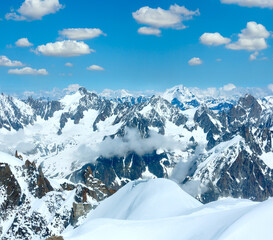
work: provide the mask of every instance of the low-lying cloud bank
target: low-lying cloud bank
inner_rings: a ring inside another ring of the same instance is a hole
[[[231,83],[229,83],[219,88],[211,87],[203,89],[196,87],[190,87],[188,88],[194,95],[202,97],[206,97],[208,96],[216,98],[222,97],[237,98],[244,95],[248,93],[252,95],[257,98],[262,98],[273,94],[273,84],[269,84],[268,86],[262,87],[238,87]],[[72,84],[67,87],[63,89],[55,88],[50,91],[44,91],[42,90],[37,92],[31,91],[26,91],[22,93],[10,94],[9,95],[23,99],[25,99],[30,96],[34,98],[45,98],[53,100],[59,100],[67,94],[71,94],[77,91],[81,86],[78,84]],[[124,95],[134,97],[144,96],[149,97],[153,95],[162,95],[164,92],[158,92],[153,90],[139,91],[129,91],[124,89],[120,90],[116,90],[106,89],[101,92],[97,92],[91,89],[87,89],[90,91],[96,93],[101,96],[108,99],[123,97]]]
[[[157,133],[153,131],[150,132],[149,138],[142,138],[138,130],[127,128],[125,137],[117,137],[113,139],[109,137],[102,142],[94,146],[89,146],[85,144],[81,145],[76,149],[74,153],[75,157],[78,161],[88,162],[96,160],[99,157],[110,158],[115,156],[117,157],[121,157],[125,156],[129,153],[133,152],[141,156],[151,153],[156,150],[164,150],[168,151],[181,150],[185,147],[178,142],[170,138]]]

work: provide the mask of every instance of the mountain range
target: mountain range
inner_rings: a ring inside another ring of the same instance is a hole
[[[99,95],[82,87],[58,100],[43,100],[30,97],[26,99],[19,99],[2,94],[0,98],[0,205],[1,209],[0,224],[0,239],[44,239],[49,236],[58,235],[70,228],[80,226],[85,220],[86,214],[94,209],[105,199],[132,181],[143,179],[165,178],[173,180],[189,195],[204,204],[230,197],[258,201],[264,201],[273,196],[273,157],[272,138],[273,116],[273,95],[257,98],[250,94],[243,93],[216,95],[204,95],[183,86],[177,86],[152,96],[130,94],[124,90],[120,91],[107,90]]]

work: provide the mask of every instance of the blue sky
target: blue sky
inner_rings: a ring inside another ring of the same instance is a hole
[[[231,83],[236,86],[247,87],[265,87],[273,82],[273,52],[272,48],[273,14],[273,0],[253,0],[249,3],[245,0],[178,0],[174,1],[164,0],[117,1],[107,0],[102,1],[96,0],[11,0],[1,2],[0,15],[0,26],[2,30],[0,46],[0,92],[12,93],[28,91],[50,90],[54,88],[62,89],[71,84],[78,84],[92,90],[100,91],[106,88],[137,90],[153,89],[159,91],[180,84],[190,87],[206,88],[211,87],[219,87]],[[88,28],[90,37],[80,37],[84,27]],[[98,29],[103,33],[96,37],[92,33],[94,28]],[[74,47],[79,48],[74,55],[70,52]],[[62,35],[60,31],[69,29],[67,34]],[[22,40],[15,44],[21,38],[27,38],[28,42]],[[73,66],[64,66],[70,62]],[[70,35],[73,27],[74,35]]]

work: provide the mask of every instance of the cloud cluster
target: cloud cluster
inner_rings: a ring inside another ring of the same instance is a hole
[[[90,49],[88,45],[85,43],[81,41],[69,40],[65,40],[63,41],[58,41],[54,43],[48,43],[45,45],[41,45],[37,47],[35,52],[47,56],[66,57],[70,57],[84,55],[89,54],[95,50]]]
[[[67,94],[70,94],[75,92],[78,91],[78,90],[81,86],[78,84],[71,84],[66,88],[62,90]]]
[[[33,44],[29,42],[28,38],[23,38],[19,39],[15,42],[16,46],[21,47],[28,47],[33,46]]]
[[[252,53],[249,58],[250,61],[252,61],[256,60],[258,55],[259,55],[259,52],[257,51],[253,53]]]
[[[168,10],[165,10],[159,7],[157,8],[151,8],[147,6],[141,8],[135,12],[131,13],[133,17],[138,23],[146,25],[153,29],[140,29],[137,31],[141,34],[152,35],[158,35],[159,27],[160,28],[166,28],[181,29],[185,28],[183,21],[189,20],[196,16],[201,15],[198,9],[195,11],[191,11],[184,7],[176,4],[170,6]],[[158,31],[155,31],[156,28]]]
[[[194,57],[188,61],[188,64],[191,66],[201,65],[203,62],[200,58],[196,57]]]
[[[107,35],[103,33],[103,31],[97,28],[70,28],[68,29],[64,29],[61,31],[59,31],[59,34],[69,39],[74,40],[83,40],[95,38],[100,36],[101,35]]]
[[[102,71],[106,70],[102,67],[97,65],[92,65],[88,67],[87,66],[87,70],[94,71]]]
[[[8,20],[22,21],[27,20],[38,20],[42,19],[43,16],[50,14],[55,13],[65,6],[59,4],[59,0],[25,0],[18,10],[17,9],[17,13],[15,12],[7,13],[5,17]]]
[[[90,159],[95,159],[101,156],[106,158],[110,158],[115,156],[120,157],[126,156],[129,153],[133,152],[141,156],[145,154],[151,153],[156,150],[161,149],[170,151],[178,149],[182,149],[181,143],[177,142],[170,138],[157,133],[153,131],[150,132],[150,138],[142,138],[138,130],[134,129],[126,128],[126,134],[123,138],[119,137],[114,139],[110,138],[107,138],[102,142],[95,146],[91,147],[84,145],[80,145],[78,149],[75,152],[75,157],[81,161],[90,161]]]
[[[273,7],[273,0],[221,0],[222,3],[227,4],[236,4],[240,6],[251,7],[269,8],[272,9]]]
[[[228,44],[231,40],[228,38],[223,37],[220,33],[216,32],[217,33],[204,33],[200,38],[200,42],[205,45],[213,46],[217,46],[225,44]]]
[[[215,46],[224,45],[227,49],[236,50],[241,50],[254,51],[249,58],[250,61],[256,60],[260,50],[268,48],[266,40],[271,36],[270,32],[261,24],[252,21],[248,22],[246,28],[242,30],[238,35],[238,40],[234,42],[231,42],[231,39],[223,37],[220,33],[216,32],[217,33],[204,33],[199,39],[202,44],[211,46]],[[259,60],[264,60],[268,58],[264,57]]]
[[[223,90],[229,92],[227,91],[231,91],[237,88],[236,87],[234,84],[230,83],[228,84],[227,84],[223,86]]]
[[[66,65],[65,66],[69,67],[73,67],[73,64],[69,62],[68,62],[64,64]]]
[[[28,137],[23,129],[19,129],[18,131],[8,134],[1,134],[0,137],[0,151],[8,153],[14,155],[14,154],[16,150],[21,153],[25,153],[24,154],[34,150],[35,146],[36,147],[33,141],[33,140]]]
[[[161,34],[161,30],[156,28],[150,27],[141,27],[138,29],[138,33],[144,35],[151,35],[160,36]]]
[[[24,67],[26,68],[16,69],[11,69],[7,72],[10,74],[23,75],[48,75],[48,73],[46,69],[34,69],[30,67]]]
[[[267,38],[269,38],[270,34],[262,24],[258,24],[255,22],[248,22],[246,28],[242,30],[240,34],[237,34],[239,38],[237,42],[231,43],[225,46],[229,49],[236,50],[241,50],[256,51],[260,50],[265,49],[268,47],[266,41]]]
[[[0,57],[0,66],[13,67],[21,67],[25,65],[21,63],[23,62],[17,61],[13,61],[11,60],[7,57],[3,55],[1,56]]]

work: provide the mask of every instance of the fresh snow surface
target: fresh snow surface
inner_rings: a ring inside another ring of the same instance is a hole
[[[88,216],[85,222],[79,227],[74,229],[70,228],[65,231],[63,235],[65,240],[75,239],[80,240],[89,240],[92,235],[92,239],[101,240],[109,239],[114,240],[185,240],[239,240],[246,239],[250,240],[259,239],[267,240],[272,239],[273,205],[273,198],[261,203],[256,203],[246,200],[225,199],[203,205],[187,194],[174,183],[169,180],[155,179],[147,181],[135,181],[128,184],[111,197],[105,200],[93,211]]]
[[[11,166],[21,166],[25,163],[23,161],[8,154],[0,151],[0,164],[2,163],[6,163],[10,165]]]
[[[129,183],[115,194],[104,201],[97,207],[97,209],[90,214],[89,219],[102,218],[108,218],[133,220],[156,219],[177,216],[193,208],[201,206],[201,203],[196,200],[185,192],[180,190],[180,188],[176,183],[166,179],[153,179],[149,180],[141,180],[133,181]]]
[[[260,157],[269,168],[273,169],[273,152],[269,152],[267,153],[263,153]]]

